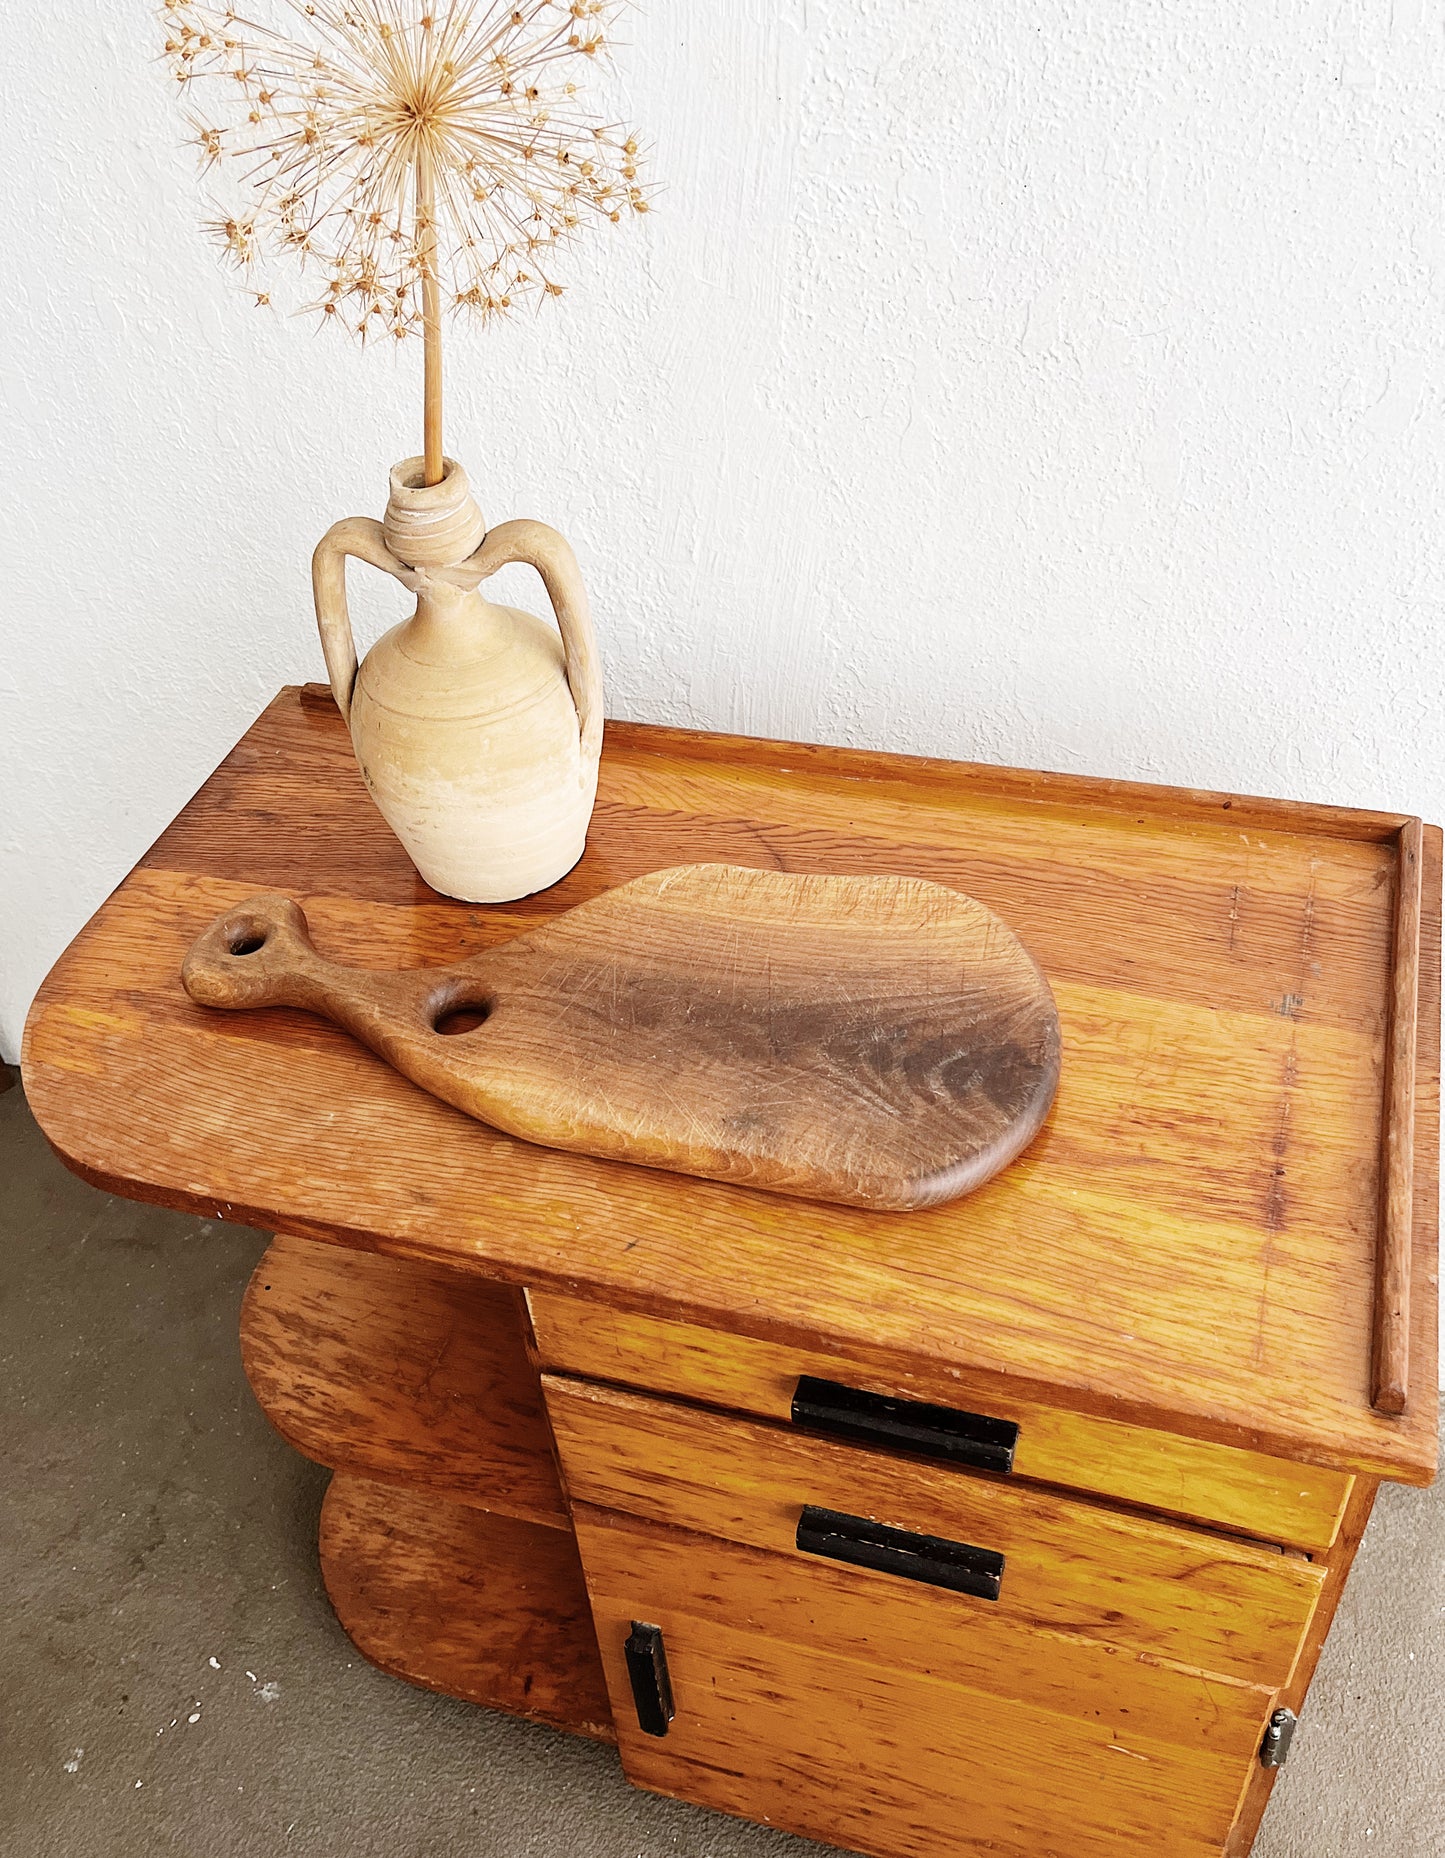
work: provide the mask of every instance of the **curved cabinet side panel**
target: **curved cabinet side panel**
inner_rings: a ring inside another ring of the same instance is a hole
[[[272,1424],[296,1450],[326,1466],[421,1489],[555,1529],[570,1529],[535,1371],[526,1355],[520,1292],[465,1272],[277,1234],[253,1275],[243,1301],[240,1326],[243,1363],[253,1391]]]
[[[324,1501],[319,1544],[323,1577],[338,1619],[363,1656],[381,1669],[414,1684],[603,1741],[615,1738],[580,1562],[572,1535],[408,1489],[337,1473]]]

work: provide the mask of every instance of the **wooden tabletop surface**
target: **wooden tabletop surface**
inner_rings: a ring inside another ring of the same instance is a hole
[[[1409,1405],[1398,1419],[1371,1409],[1371,1330],[1378,1267],[1398,817],[617,724],[609,725],[596,816],[583,862],[545,895],[490,908],[441,899],[422,882],[366,796],[338,713],[309,689],[284,691],[66,952],[39,993],[27,1030],[23,1073],[35,1113],[59,1154],[88,1179],[134,1197],[374,1250],[449,1262],[505,1279],[873,1360],[962,1369],[1091,1412],[1413,1482],[1428,1481],[1436,1460],[1436,1187],[1441,839],[1423,834]],[[535,1147],[494,1133],[412,1086],[334,1027],[289,1008],[224,1014],[193,1004],[179,984],[183,953],[214,916],[262,888],[302,901],[322,953],[375,968],[446,964],[479,951],[631,877],[692,860],[793,871],[914,874],[973,894],[1011,924],[1046,972],[1059,1006],[1065,1058],[1057,1102],[1043,1133],[1022,1158],[973,1196],[920,1213],[883,1213],[814,1203]]]

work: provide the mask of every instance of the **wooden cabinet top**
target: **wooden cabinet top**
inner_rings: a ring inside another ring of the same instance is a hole
[[[34,1112],[60,1155],[85,1177],[122,1194],[368,1249],[460,1265],[490,1276],[931,1375],[954,1374],[1092,1413],[1406,1481],[1428,1481],[1436,1461],[1436,1299],[1440,833],[1400,817],[621,724],[609,725],[595,819],[584,860],[552,891],[506,906],[445,901],[423,883],[369,801],[331,699],[290,688],[282,693],[62,957],[39,994],[25,1034],[24,1074]],[[1063,1023],[1063,1078],[1049,1124],[1021,1160],[971,1197],[919,1213],[879,1213],[809,1202],[543,1149],[495,1133],[428,1097],[329,1024],[289,1009],[226,1015],[192,1004],[178,980],[185,949],[214,916],[261,888],[288,892],[304,904],[318,948],[344,962],[385,968],[443,964],[485,948],[629,878],[691,860],[799,871],[915,874],[973,894],[1011,923],[1049,976]],[[1377,1284],[1391,1219],[1410,1285],[1408,1406],[1395,1418],[1370,1405]],[[1420,960],[1413,1097],[1390,1031],[1402,947]],[[1405,1206],[1390,1213],[1390,1158],[1414,1142]],[[1421,904],[1401,882],[1402,844],[1419,846]]]

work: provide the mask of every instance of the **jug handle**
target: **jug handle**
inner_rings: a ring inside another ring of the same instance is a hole
[[[387,571],[409,586],[414,581],[413,571],[386,547],[382,523],[374,519],[358,517],[340,520],[327,531],[315,549],[312,561],[312,582],[316,616],[331,689],[341,715],[349,728],[351,700],[358,670],[358,661],[350,622],[345,579],[347,557],[357,558]]]
[[[547,525],[527,518],[504,522],[488,532],[478,549],[457,569],[444,571],[446,577],[473,586],[510,564],[519,563],[533,567],[540,576],[553,609],[563,644],[567,679],[578,718],[583,779],[588,779],[600,756],[603,728],[603,693],[600,665],[587,596],[575,554],[564,536]]]

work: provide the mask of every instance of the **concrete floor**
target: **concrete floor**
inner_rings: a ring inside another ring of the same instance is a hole
[[[7,1858],[214,1858],[287,1851],[328,1858],[808,1858],[823,1848],[630,1790],[610,1751],[411,1688],[366,1666],[335,1624],[319,1580],[313,1543],[326,1474],[289,1451],[254,1408],[237,1359],[236,1318],[242,1288],[266,1241],[260,1234],[133,1205],[86,1188],[52,1159],[15,1088],[0,1097],[0,1459],[0,1852]],[[1445,1483],[1430,1494],[1393,1489],[1383,1495],[1256,1852],[1259,1858],[1445,1858]]]

